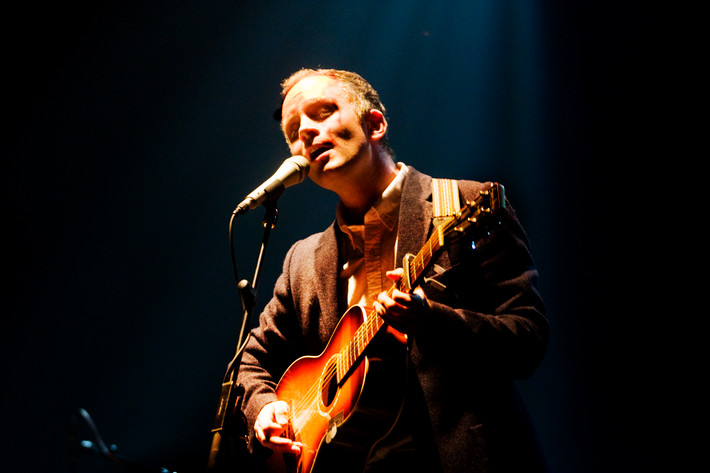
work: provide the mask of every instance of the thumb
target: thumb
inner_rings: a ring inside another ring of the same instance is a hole
[[[289,414],[289,407],[287,403],[282,401],[278,401],[274,407],[274,412],[276,421],[280,424],[285,424],[288,422]]]
[[[402,278],[404,272],[403,268],[400,267],[386,272],[386,277],[391,280],[396,281]]]

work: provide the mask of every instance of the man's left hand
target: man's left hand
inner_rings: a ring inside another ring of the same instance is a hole
[[[427,298],[421,287],[416,287],[411,293],[399,291],[398,289],[394,289],[391,296],[384,292],[380,293],[377,301],[373,304],[377,314],[381,316],[396,329],[408,333],[412,333],[422,326],[425,320],[429,314],[430,308]],[[403,273],[403,269],[399,268],[385,273],[389,279],[395,282],[401,280]]]

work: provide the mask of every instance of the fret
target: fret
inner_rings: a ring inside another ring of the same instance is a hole
[[[357,341],[360,337],[360,331],[356,332],[354,340],[350,342],[351,348],[351,365],[354,365],[359,356],[357,344]]]
[[[363,339],[362,333],[360,337],[359,335],[356,339],[356,357],[360,357],[359,356],[362,352],[364,348],[362,345]]]
[[[337,357],[336,366],[336,374],[337,380],[339,380],[343,378],[343,360],[342,351],[340,355],[340,356]]]

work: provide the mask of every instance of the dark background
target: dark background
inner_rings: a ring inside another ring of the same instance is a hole
[[[399,160],[431,175],[503,182],[532,243],[553,332],[548,355],[535,375],[519,383],[555,472],[709,471],[700,460],[706,440],[704,324],[707,317],[702,288],[701,217],[693,183],[706,157],[690,146],[692,113],[703,113],[693,87],[694,65],[707,59],[693,54],[691,11],[648,2],[454,1],[212,1],[36,3],[4,8],[5,147],[3,192],[6,274],[3,334],[0,471],[69,472],[70,420],[79,406],[89,411],[105,439],[131,460],[180,472],[205,468],[221,380],[235,347],[241,312],[229,258],[228,221],[235,204],[276,170],[288,153],[272,114],[279,103],[279,81],[301,67],[335,67],[358,71],[376,87],[389,110],[390,140]],[[290,242],[325,227],[333,219],[334,197],[308,181],[287,191],[278,203],[281,215],[269,246],[258,304],[266,302]],[[260,207],[236,223],[239,276],[251,279],[262,232]],[[104,460],[82,453],[77,471],[110,471]],[[76,435],[91,438],[82,424]]]

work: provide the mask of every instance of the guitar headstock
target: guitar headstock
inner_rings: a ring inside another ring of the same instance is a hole
[[[480,192],[472,201],[468,201],[466,205],[457,212],[451,219],[440,226],[441,235],[446,240],[454,240],[472,231],[482,221],[493,215],[506,206],[505,201],[505,193],[504,186],[498,183],[491,183],[490,186]]]
[[[437,227],[435,231],[421,250],[416,255],[408,254],[404,257],[403,262],[404,275],[401,282],[401,287],[409,291],[419,283],[424,274],[425,270],[438,252],[449,242],[457,239],[470,232],[475,228],[482,229],[479,224],[483,220],[487,220],[505,206],[504,187],[497,183],[492,183],[478,194],[474,199],[470,201],[453,216]]]

